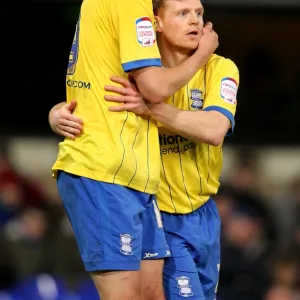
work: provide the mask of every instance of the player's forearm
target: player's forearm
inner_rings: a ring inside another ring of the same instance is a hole
[[[199,55],[193,55],[181,64],[175,67],[167,69],[162,68],[154,67],[147,68],[136,71],[138,74],[138,76],[134,75],[136,82],[140,92],[143,96],[146,99],[150,102],[156,103],[163,102],[182,87],[189,82],[198,70],[204,66],[207,61],[207,57],[203,54],[203,58],[199,59]]]
[[[159,122],[169,129],[187,138],[197,142],[202,142],[216,146],[222,143],[229,126],[229,120],[224,116],[217,112],[212,111],[208,112],[204,111],[184,111],[171,106],[165,103],[161,103],[157,104],[149,104],[151,117]]]

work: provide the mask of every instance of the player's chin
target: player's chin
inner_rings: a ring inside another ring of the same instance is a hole
[[[191,42],[186,43],[184,48],[187,50],[192,51],[197,49],[199,44],[199,42],[195,41],[191,41],[193,42],[189,41]]]
[[[195,40],[186,40],[186,39],[179,42],[175,43],[174,42],[174,47],[176,44],[176,48],[178,48],[185,52],[190,52],[196,50],[198,48],[199,42]]]
[[[185,44],[185,46],[191,50],[195,50],[198,46],[200,41],[200,38],[194,37],[196,38],[190,38],[186,39]]]

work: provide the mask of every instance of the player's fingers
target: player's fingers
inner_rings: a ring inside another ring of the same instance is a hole
[[[60,134],[63,136],[71,139],[73,140],[77,137],[73,134],[69,133],[65,131],[60,131]]]
[[[114,112],[130,111],[132,111],[135,106],[131,104],[123,104],[125,105],[110,107],[108,109],[109,111]]]
[[[129,96],[111,95],[105,95],[104,98],[106,101],[122,103],[135,103],[139,102],[139,99],[136,97]]]
[[[57,121],[61,124],[66,125],[73,123],[72,124],[74,123],[82,126],[83,124],[83,120],[74,115],[69,112],[65,113],[62,113],[59,118],[59,121]]]
[[[83,120],[76,116],[72,114],[68,114],[68,116],[66,116],[66,119],[71,122],[74,123],[75,123],[82,126],[83,124]]]
[[[137,96],[130,96],[112,95],[105,95],[104,98],[105,100],[113,102],[124,103],[137,103],[141,102],[141,99],[139,95]]]
[[[207,22],[204,27],[204,29],[206,29],[212,31],[213,29],[213,24],[211,22]]]
[[[127,97],[125,96],[118,95],[120,96],[114,95],[105,95],[104,98],[106,101],[115,102],[122,103],[126,102]]]
[[[65,133],[72,134],[72,135],[77,136],[81,134],[82,133],[82,129],[72,127],[68,126],[64,126],[60,125],[59,128],[60,131]]]
[[[77,104],[76,100],[73,100],[68,104],[67,105],[68,110],[73,111],[73,110],[76,106]]]
[[[116,76],[112,76],[111,75],[110,80],[121,85],[126,88],[130,88],[131,86],[129,81],[123,78],[121,78]]]
[[[122,87],[107,85],[104,87],[105,91],[113,92],[118,94],[121,95],[127,95],[128,92],[126,88]]]
[[[115,86],[107,85],[106,87],[105,85],[105,90],[111,92],[113,92],[120,95],[125,96],[139,96],[139,93],[136,91],[130,88],[126,88]]]
[[[122,105],[122,106],[109,107],[108,110],[111,112],[120,112],[125,111],[127,110],[125,106],[126,105]]]
[[[82,130],[82,123],[76,121],[65,119],[67,118],[63,118],[59,120],[59,124],[61,127],[65,127],[74,128],[80,130]]]

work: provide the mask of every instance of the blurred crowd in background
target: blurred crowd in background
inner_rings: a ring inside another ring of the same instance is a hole
[[[294,0],[294,6],[276,8],[260,6],[237,7],[233,5],[210,5],[214,1],[204,1],[206,20],[212,21],[221,43],[216,53],[232,59],[240,69],[241,83],[239,91],[235,134],[224,142],[235,149],[234,163],[225,180],[221,179],[221,187],[215,199],[222,219],[222,255],[218,300],[300,300],[300,165],[297,159],[299,172],[288,181],[284,189],[278,188],[274,193],[263,193],[257,187],[265,184],[260,173],[260,161],[251,148],[275,147],[282,146],[300,151],[299,84],[300,75],[299,60],[300,4],[300,0]],[[10,79],[2,86],[8,91],[14,91],[14,99],[3,100],[0,121],[0,292],[0,300],[97,300],[97,294],[81,262],[71,226],[65,214],[59,197],[51,197],[44,191],[47,186],[56,193],[56,187],[40,180],[34,180],[19,170],[11,160],[12,154],[7,149],[6,139],[14,136],[31,137],[54,137],[47,122],[48,112],[53,105],[65,99],[65,71],[81,1],[35,1],[25,4],[13,13],[14,19],[18,24],[17,53],[10,62],[18,64],[5,72]],[[1,17],[11,16],[11,7],[1,6]],[[47,168],[48,181],[51,176],[50,165],[41,163],[41,168]],[[7,39],[14,33],[4,31],[1,39]],[[26,76],[17,76],[15,71],[26,70]],[[16,120],[10,113],[17,110],[21,112]],[[10,49],[3,46],[8,58]],[[43,151],[37,146],[35,151]],[[24,34],[19,34],[20,27]]]
[[[231,171],[231,175],[221,187],[218,194],[215,198],[222,221],[222,255],[219,288],[219,300],[295,300],[300,298],[300,174],[290,182],[286,191],[277,198],[266,199],[255,190],[258,169],[256,156],[245,149],[240,149],[237,153],[234,166]],[[0,290],[19,289],[26,281],[31,294],[30,300],[34,300],[32,292],[38,282],[29,277],[42,274],[40,281],[45,284],[46,293],[58,293],[58,288],[53,289],[49,288],[57,280],[55,286],[63,285],[68,297],[63,299],[98,299],[89,277],[84,270],[77,248],[72,229],[59,199],[49,201],[38,184],[18,173],[11,164],[8,156],[3,150],[0,157],[0,230],[2,246],[0,252]],[[49,297],[35,299],[57,300],[61,298]],[[81,292],[84,298],[73,298],[79,296]],[[55,277],[47,277],[47,274]],[[38,288],[42,289],[42,283]]]

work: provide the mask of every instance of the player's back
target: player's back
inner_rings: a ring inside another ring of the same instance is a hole
[[[101,181],[124,185],[135,189],[152,193],[156,192],[159,180],[159,149],[156,124],[147,119],[141,118],[132,113],[125,112],[119,113],[112,113],[108,111],[108,106],[119,105],[104,101],[105,90],[104,86],[112,83],[108,78],[113,75],[126,78],[126,71],[130,70],[132,63],[136,67],[141,67],[131,58],[136,57],[137,61],[147,60],[149,53],[159,59],[159,53],[152,49],[142,51],[133,42],[138,43],[136,32],[141,10],[145,11],[152,16],[151,1],[146,0],[144,4],[142,0],[136,1],[136,7],[130,7],[131,15],[136,16],[131,23],[126,22],[126,0],[83,0],[70,55],[66,81],[67,95],[67,102],[76,99],[77,105],[74,113],[84,120],[84,133],[75,140],[66,139],[61,143],[58,158],[53,168],[55,170],[61,169],[67,172]],[[150,17],[147,22],[151,24]]]

